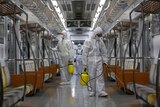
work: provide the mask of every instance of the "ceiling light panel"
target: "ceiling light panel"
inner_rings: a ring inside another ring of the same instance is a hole
[[[96,11],[95,18],[94,16],[93,23],[91,29],[92,31],[98,19],[101,12],[106,1],[107,0],[100,0],[99,5]]]
[[[61,23],[62,23],[64,28],[66,29],[65,22],[65,20],[63,16],[59,6],[58,5],[57,1],[55,0],[51,0],[52,4],[54,7],[61,21]]]

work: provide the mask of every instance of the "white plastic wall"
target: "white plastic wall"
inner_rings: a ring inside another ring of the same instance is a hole
[[[153,39],[153,56],[155,59],[154,58],[154,63],[157,63],[157,60],[160,48],[160,35],[156,35],[158,36],[154,36]]]

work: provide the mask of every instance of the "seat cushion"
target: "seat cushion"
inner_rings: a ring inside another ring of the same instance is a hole
[[[147,98],[148,103],[152,105],[155,105],[156,103],[156,94],[155,93],[153,94],[149,94]]]
[[[21,97],[22,99],[23,94],[23,90],[21,89],[17,90],[13,90],[7,91],[4,92],[4,102],[3,106],[5,107],[9,107],[13,104],[17,102]]]
[[[44,80],[45,81],[47,81],[49,78],[49,73],[45,73]]]
[[[139,84],[134,84],[136,85],[136,89],[137,95],[141,97],[146,101],[148,101],[148,97],[151,93],[152,94],[156,93],[156,91],[154,87],[155,86],[149,85],[147,86]],[[135,92],[133,83],[129,83],[127,86],[128,89],[134,92]]]
[[[4,91],[9,91],[18,90],[22,90],[23,91],[24,90],[24,86],[21,86],[17,87],[10,87],[4,88]],[[26,95],[30,93],[33,89],[33,86],[31,84],[27,84],[26,87]]]

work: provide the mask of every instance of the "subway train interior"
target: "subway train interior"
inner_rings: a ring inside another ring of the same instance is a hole
[[[0,107],[160,107],[160,34],[160,0],[0,0]]]

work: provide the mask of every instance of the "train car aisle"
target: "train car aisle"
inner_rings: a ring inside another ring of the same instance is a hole
[[[35,96],[30,96],[25,98],[25,101],[20,104],[20,107],[142,107],[139,101],[135,99],[135,96],[131,95],[126,95],[122,92],[118,92],[116,87],[116,83],[114,82],[106,82],[106,89],[109,94],[109,96],[104,98],[96,96],[94,97],[89,97],[89,95],[87,87],[83,86],[80,86],[79,81],[80,77],[77,75],[73,75],[71,78],[71,84],[69,85],[58,85],[60,81],[59,80],[49,82],[50,83],[45,83],[45,85],[43,89],[38,92]]]

